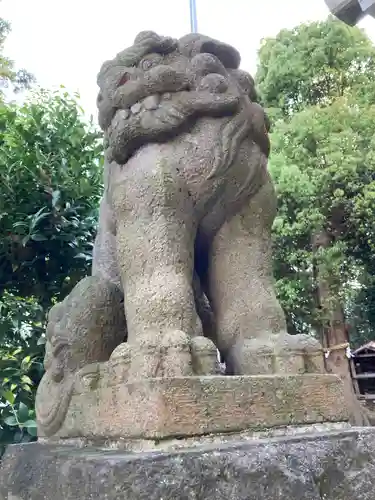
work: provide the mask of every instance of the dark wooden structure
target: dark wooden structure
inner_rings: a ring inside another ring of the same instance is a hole
[[[352,352],[352,360],[354,367],[353,379],[357,382],[354,386],[358,391],[358,397],[367,401],[375,401],[375,341],[371,341]]]
[[[349,25],[353,26],[357,24],[362,18],[368,15],[375,17],[375,0],[325,0],[326,4],[330,10],[330,12],[336,16],[339,19]]]

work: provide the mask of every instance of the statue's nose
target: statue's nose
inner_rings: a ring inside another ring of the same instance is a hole
[[[144,74],[142,81],[149,92],[174,92],[183,90],[189,87],[190,81],[189,76],[186,72],[172,66],[166,65],[159,65],[152,68]]]
[[[225,68],[218,58],[212,54],[207,53],[203,53],[195,56],[191,61],[191,68],[194,73],[198,76],[205,76],[211,73],[220,74],[224,76],[228,73]]]
[[[120,77],[117,82],[117,87],[119,87],[131,81],[136,81],[141,79],[142,73],[138,70],[135,68],[124,68],[122,73]]]
[[[164,83],[168,83],[174,80],[176,76],[177,72],[173,67],[166,65],[159,65],[152,68],[145,73],[145,79],[151,81],[163,81]]]

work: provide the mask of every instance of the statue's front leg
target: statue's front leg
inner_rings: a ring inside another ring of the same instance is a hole
[[[323,357],[319,343],[313,338],[306,335],[291,335],[287,333],[284,314],[275,293],[272,271],[271,244],[271,228],[275,213],[276,199],[272,183],[268,181],[242,210],[223,225],[214,239],[210,254],[209,277],[209,292],[217,322],[217,343],[226,360],[229,374],[249,374],[296,373],[305,371],[318,372],[323,371]]]
[[[124,291],[129,344],[132,350],[130,376],[134,378],[187,375],[192,373],[190,354],[191,337],[201,334],[201,326],[196,311],[192,285],[193,271],[194,242],[196,231],[193,213],[193,202],[177,169],[170,159],[171,152],[163,153],[163,146],[153,145],[141,151],[123,167],[114,167],[112,177],[112,203],[117,223],[117,247],[118,259]]]

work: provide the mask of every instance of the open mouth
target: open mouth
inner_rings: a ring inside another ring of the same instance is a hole
[[[170,92],[162,95],[156,94],[150,95],[138,101],[129,107],[120,109],[122,119],[126,119],[143,114],[143,113],[157,110],[160,106],[162,100],[170,100],[171,96]]]

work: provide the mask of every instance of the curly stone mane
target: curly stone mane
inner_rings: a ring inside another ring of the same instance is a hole
[[[210,177],[221,177],[231,166],[241,143],[248,135],[259,145],[262,152],[268,157],[269,151],[268,128],[263,110],[257,103],[253,79],[249,74],[239,69],[240,59],[239,53],[230,46],[198,34],[191,34],[178,40],[162,37],[152,32],[142,32],[136,38],[133,46],[121,52],[112,60],[104,63],[98,76],[100,91],[98,96],[99,122],[106,134],[108,159],[123,165],[137,149],[150,142],[163,142],[193,126],[200,117],[222,117],[222,126],[214,150],[215,159]],[[145,112],[139,113],[140,106],[147,108]]]

